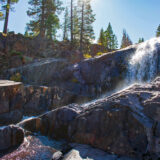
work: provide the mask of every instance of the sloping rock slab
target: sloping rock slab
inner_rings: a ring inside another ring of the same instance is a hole
[[[147,153],[151,153],[159,155],[160,151],[160,119],[159,121],[160,114],[159,109],[160,105],[160,78],[158,78],[151,83],[142,85],[138,85],[136,84],[111,96],[103,98],[87,104],[79,106],[80,105],[71,105],[60,108],[49,112],[45,114],[34,119],[23,122],[19,124],[26,129],[35,132],[40,132],[53,138],[64,138],[70,141],[83,144],[88,144],[92,146],[103,150],[113,154],[124,156],[137,157],[141,157]]]

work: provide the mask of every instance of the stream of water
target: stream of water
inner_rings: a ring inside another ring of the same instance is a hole
[[[158,48],[160,48],[160,38],[154,38],[152,39],[147,41],[140,44],[136,50],[136,51],[131,57],[129,60],[128,65],[128,70],[127,74],[126,79],[129,84],[132,84],[136,82],[140,83],[145,82],[149,82],[155,78],[158,74],[160,70],[160,56],[158,53]]]

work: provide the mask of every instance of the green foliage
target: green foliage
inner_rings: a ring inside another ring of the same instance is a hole
[[[10,53],[11,56],[23,56],[23,53],[18,51],[12,50]]]
[[[7,35],[8,28],[8,24],[9,16],[10,11],[13,11],[14,10],[13,5],[14,4],[18,2],[20,0],[0,0],[0,20],[5,20],[4,23],[3,33]]]
[[[95,55],[98,56],[100,56],[104,54],[103,52],[99,52]]]
[[[79,30],[80,36],[79,34],[80,38],[79,36],[80,42],[80,50],[83,51],[85,50],[83,49],[87,49],[87,48],[91,42],[95,39],[93,27],[92,25],[95,20],[95,14],[93,14],[93,12],[90,2],[91,4],[91,0],[79,0],[78,3],[78,16]]]
[[[74,83],[79,83],[79,81],[75,78],[74,77],[71,81]]]
[[[61,12],[64,9],[61,7],[62,3],[61,0],[55,0],[57,1],[49,0],[29,0],[29,2],[28,2],[31,7],[28,9],[27,14],[28,16],[32,18],[32,19],[27,25],[27,31],[28,31],[33,34],[31,35],[36,35],[41,34],[41,36],[46,37],[50,39],[55,39],[57,29],[59,28],[59,20],[58,16]]]
[[[121,48],[124,48],[129,46],[132,45],[132,42],[130,38],[125,29],[123,31],[123,35],[121,44]]]
[[[140,43],[144,42],[144,38],[139,38],[138,43]]]
[[[63,39],[64,41],[69,39],[69,35],[70,23],[69,14],[68,7],[66,7],[64,17],[63,31]]]
[[[156,32],[156,37],[160,37],[160,25],[159,25]]]
[[[98,40],[98,44],[104,46],[105,46],[105,34],[103,28],[102,28],[100,32],[100,35]]]
[[[104,47],[108,50],[116,50],[118,47],[118,43],[116,35],[113,33],[113,30],[111,24],[109,23],[106,31],[105,31],[102,29],[101,28],[100,35],[98,41],[99,45],[105,46]]]
[[[20,73],[16,73],[16,74],[11,76],[10,79],[11,81],[20,82],[22,81],[21,74]]]
[[[16,2],[17,4],[19,0],[10,0],[10,5],[7,0],[0,0],[0,17],[3,18],[3,19],[0,20],[3,20],[4,18],[6,14],[6,11],[7,9],[13,11],[14,11],[14,7],[13,6]]]
[[[93,57],[90,55],[91,54],[86,53],[82,55],[85,57],[83,58],[88,59]]]

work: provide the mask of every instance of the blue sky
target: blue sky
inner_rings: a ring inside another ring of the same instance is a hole
[[[92,0],[92,5],[94,12],[96,15],[96,20],[94,24],[93,24],[96,37],[96,39],[99,35],[100,30],[102,27],[106,29],[109,22],[111,22],[114,31],[118,38],[119,44],[121,41],[123,28],[125,28],[127,31],[131,39],[134,43],[136,43],[140,37],[144,37],[145,40],[149,39],[155,36],[155,33],[157,28],[160,23],[160,0]],[[9,21],[9,31],[14,30],[16,33],[21,32],[19,33],[24,33],[26,24],[29,20],[27,16],[26,11],[28,7],[28,3],[27,5],[28,0],[19,0],[19,3],[15,5],[15,12],[10,14]],[[3,22],[0,22],[0,29],[2,32],[3,26]],[[69,0],[63,0],[65,5]]]

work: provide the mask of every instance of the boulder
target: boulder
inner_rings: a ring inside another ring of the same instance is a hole
[[[19,122],[22,118],[23,115],[22,110],[24,100],[23,97],[23,84],[19,82],[15,82],[11,81],[0,80],[0,125],[5,125],[13,123],[15,123]]]
[[[27,130],[33,132],[39,132],[44,135],[48,136],[55,139],[68,139],[68,133],[67,135],[69,125],[81,111],[82,109],[79,105],[73,104],[66,106],[59,109],[59,108],[49,112],[43,115],[36,118],[28,119],[30,120],[25,120],[19,123],[18,125]]]
[[[70,104],[73,100],[74,99],[77,97],[76,101],[78,102],[79,99],[79,102],[81,98],[79,96],[79,98],[71,92],[65,90],[59,87],[54,86],[56,87],[37,86],[30,86],[30,85],[24,87],[24,91],[25,95],[24,94],[25,103],[23,107],[24,111],[24,115],[28,115],[26,116],[33,115],[38,115],[50,110],[66,105]]]
[[[34,119],[23,122],[19,124],[26,129],[36,132],[41,132],[41,134],[51,136],[49,137],[60,139],[66,139],[72,142],[91,145],[92,146],[101,149],[110,153],[123,156],[136,157],[141,158],[148,153],[158,155],[160,152],[160,133],[159,109],[160,97],[160,78],[158,78],[151,83],[140,85],[136,84],[131,86],[108,97],[101,98],[87,104],[81,105],[71,105],[60,108],[49,112],[45,114]]]
[[[87,160],[85,159],[90,160],[141,160],[138,158],[124,157],[112,154],[110,154],[99,149],[95,148],[92,147],[88,145],[77,144],[73,143],[75,144],[69,144],[71,145],[73,149],[64,155],[64,158],[61,160]]]
[[[63,154],[62,152],[58,151],[59,152],[55,152],[52,157],[52,160],[62,160]]]
[[[0,151],[6,150],[19,145],[23,142],[24,138],[24,134],[22,129],[16,126],[12,125],[10,126],[8,126],[0,127]]]

